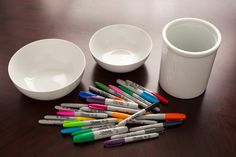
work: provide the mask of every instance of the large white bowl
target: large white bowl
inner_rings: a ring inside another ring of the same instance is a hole
[[[65,96],[78,86],[82,78],[86,63],[85,57],[81,49],[77,46],[71,42],[59,39],[45,39],[33,42],[26,45],[17,51],[12,57],[9,63],[8,67],[8,71],[10,78],[15,85],[18,90],[29,97],[40,100],[51,100],[59,98]]]
[[[152,40],[150,36],[143,30],[135,26],[128,25],[122,24],[118,24],[114,25],[110,25],[99,30],[92,36],[90,40],[89,47],[93,57],[98,64],[105,69],[112,72],[123,73],[132,71],[140,67],[145,62],[149,55],[151,51],[152,47]]]

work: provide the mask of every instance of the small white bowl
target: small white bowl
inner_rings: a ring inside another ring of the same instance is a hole
[[[145,62],[149,55],[151,51],[152,47],[152,40],[148,33],[138,27],[124,24],[118,24],[114,25],[111,25],[103,28],[97,31],[91,38],[89,43],[89,47],[93,57],[98,64],[105,69],[112,72],[123,73],[132,71],[140,67]]]
[[[77,46],[71,42],[65,40],[57,39],[45,39],[33,42],[26,45],[17,51],[12,57],[9,63],[8,67],[8,71],[10,78],[15,85],[17,89],[27,96],[35,99],[42,100],[51,100],[59,98],[65,96],[78,86],[82,78],[86,63],[85,57],[81,49]]]

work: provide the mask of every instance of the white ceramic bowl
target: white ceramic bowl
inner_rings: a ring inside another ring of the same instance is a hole
[[[121,73],[133,71],[139,67],[144,64],[150,53],[152,48],[152,40],[150,36],[143,30],[135,26],[128,25],[122,24],[117,24],[115,25],[111,25],[103,28],[99,30],[91,37],[89,45],[90,50],[95,60],[100,66],[109,71],[114,72]]]
[[[82,78],[86,63],[85,57],[81,49],[77,46],[71,42],[59,39],[45,39],[33,42],[26,45],[17,51],[12,57],[9,63],[8,67],[8,71],[10,78],[15,85],[18,90],[29,97],[40,100],[51,100],[59,98],[65,96],[78,86]]]

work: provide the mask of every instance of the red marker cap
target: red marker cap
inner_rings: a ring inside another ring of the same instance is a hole
[[[166,104],[170,103],[169,102],[168,100],[159,94],[155,92],[150,92],[157,97],[160,101]]]

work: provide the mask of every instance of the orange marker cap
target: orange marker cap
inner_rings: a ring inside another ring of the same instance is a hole
[[[128,114],[116,112],[115,112],[111,115],[116,118],[125,119],[129,117],[131,115]]]
[[[115,97],[115,100],[120,100],[124,101],[125,100],[119,97]]]
[[[181,120],[186,119],[186,115],[181,113],[166,113],[165,115],[165,119],[168,120]]]

